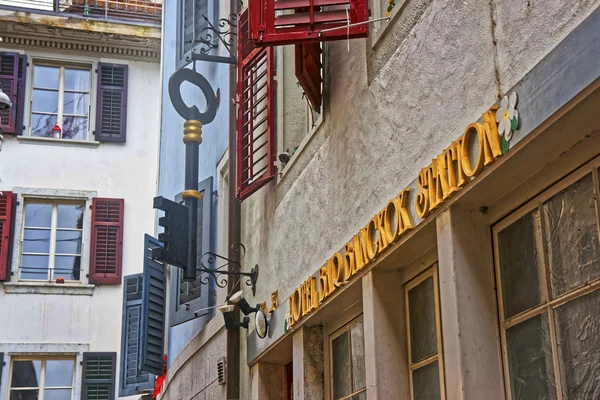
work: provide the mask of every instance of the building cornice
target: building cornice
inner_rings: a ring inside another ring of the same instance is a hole
[[[160,62],[160,28],[137,27],[133,29],[146,29],[159,32],[158,36],[153,32],[147,36],[139,35],[132,35],[128,29],[117,31],[113,29],[106,31],[91,30],[74,28],[71,24],[61,27],[48,24],[29,22],[17,23],[4,19],[0,12],[0,30],[2,38],[2,47],[47,49],[61,52],[86,53],[129,59],[141,60],[149,62]]]

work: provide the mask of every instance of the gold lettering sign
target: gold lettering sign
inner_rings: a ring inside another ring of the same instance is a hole
[[[401,238],[403,234],[413,228],[408,209],[408,200],[410,189],[406,188],[388,202],[385,208],[373,216],[369,222],[345,245],[341,253],[337,252],[318,270],[318,278],[312,275],[293,293],[288,302],[288,327],[291,327],[303,317],[318,308],[321,303],[373,261],[386,249]],[[417,179],[417,190],[415,205],[415,214],[421,218],[425,218],[471,180],[481,173],[484,167],[491,164],[502,155],[500,140],[496,123],[496,113],[497,107],[493,105],[482,117],[482,123],[472,123],[467,126],[462,136],[453,142],[426,167],[419,172]]]

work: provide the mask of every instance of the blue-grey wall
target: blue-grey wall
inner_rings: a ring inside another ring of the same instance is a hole
[[[177,11],[177,1],[164,2],[163,61],[163,92],[158,191],[161,196],[171,199],[184,189],[184,167],[183,120],[173,108],[168,95],[168,79],[175,70],[176,59]],[[195,69],[207,78],[215,90],[220,87],[221,99],[219,110],[214,121],[203,127],[203,141],[200,147],[199,181],[213,175],[214,192],[217,184],[217,164],[228,147],[228,115],[231,102],[228,96],[228,65],[214,63],[198,62]],[[213,314],[212,312],[206,316],[170,328],[168,350],[169,366],[185,346],[206,324]],[[201,111],[205,108],[204,97],[199,89],[185,83],[181,93],[188,105],[196,104]],[[216,197],[213,197],[213,217],[212,242],[215,247],[217,229],[216,222],[217,208]],[[203,287],[203,295],[207,294],[207,288]]]

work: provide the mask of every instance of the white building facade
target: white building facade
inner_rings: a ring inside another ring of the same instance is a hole
[[[153,233],[155,221],[152,200],[156,194],[160,122],[160,72],[161,4],[138,2],[130,9],[85,7],[85,2],[49,2],[49,10],[33,10],[18,2],[4,2],[0,9],[0,57],[2,90],[13,100],[11,110],[0,112],[4,140],[0,157],[0,221],[2,232],[0,243],[0,380],[0,399],[112,399],[152,391],[155,377],[137,370],[139,310],[137,305],[143,260],[144,233]]]

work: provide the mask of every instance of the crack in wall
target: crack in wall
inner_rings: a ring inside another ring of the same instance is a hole
[[[490,10],[490,25],[492,40],[493,47],[494,51],[493,52],[494,74],[495,81],[497,88],[497,99],[501,99],[503,95],[500,76],[500,72],[498,62],[498,51],[496,35],[496,28],[495,11],[494,0],[489,0]]]

